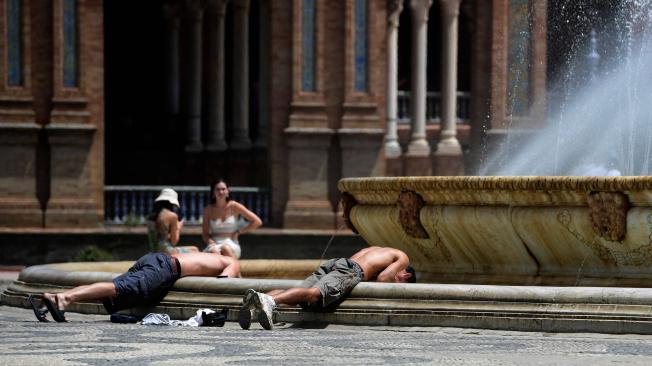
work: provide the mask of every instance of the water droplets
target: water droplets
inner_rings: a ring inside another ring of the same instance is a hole
[[[505,127],[508,131],[502,143],[498,144],[495,155],[489,157],[480,172],[484,175],[568,175],[601,174],[648,175],[652,173],[652,102],[652,65],[652,0],[624,0],[607,14],[589,4],[565,3],[558,5],[562,15],[551,24],[549,32],[562,32],[575,28],[574,38],[570,39],[562,56],[556,79],[547,86],[552,100],[545,129],[524,133],[517,122],[520,118],[509,105]],[[519,89],[509,89],[508,98],[515,98]],[[518,77],[518,70],[510,70]]]

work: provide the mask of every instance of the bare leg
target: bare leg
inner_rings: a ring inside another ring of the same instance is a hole
[[[240,265],[238,261],[234,259],[233,259],[229,265],[225,268],[224,269],[220,275],[225,276],[227,276],[231,278],[240,278],[241,276],[240,269]]]
[[[300,303],[304,303],[313,304],[318,302],[321,298],[321,294],[318,288],[292,288],[281,292],[275,295],[271,295],[276,303],[279,304],[296,305]]]
[[[273,297],[285,291],[285,290],[276,289],[268,292],[266,294]]]
[[[115,285],[111,282],[101,282],[95,284],[79,286],[69,290],[57,294],[45,293],[44,292],[43,297],[47,298],[56,304],[59,310],[64,310],[67,305],[71,303],[87,300],[100,300],[117,296]]]
[[[222,245],[221,250],[221,254],[224,256],[233,257],[231,258],[236,258],[236,256],[232,249],[228,246],[230,245]]]
[[[220,249],[214,244],[210,244],[206,247],[205,251],[210,253],[214,253],[221,254]]]

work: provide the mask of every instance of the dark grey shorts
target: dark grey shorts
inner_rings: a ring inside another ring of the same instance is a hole
[[[308,288],[313,287],[319,289],[322,297],[322,302],[319,307],[325,308],[349,294],[356,285],[363,280],[364,276],[363,270],[355,261],[345,258],[332,259],[325,262],[310,276],[301,283],[300,287]],[[313,310],[311,306],[302,305],[304,308]]]
[[[152,306],[158,304],[167,294],[169,290],[180,276],[180,267],[177,259],[162,253],[149,253],[142,257],[125,273],[113,279],[113,282],[116,288],[116,298],[104,300],[104,305],[108,313],[113,313],[117,311],[138,306]]]

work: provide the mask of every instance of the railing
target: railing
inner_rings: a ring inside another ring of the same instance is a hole
[[[145,223],[147,215],[152,211],[155,199],[165,186],[105,186],[105,223],[117,225],[140,225]],[[201,225],[203,221],[203,209],[209,201],[209,190],[207,186],[169,186],[178,192],[180,205],[179,214],[185,221],[185,225]],[[264,225],[270,221],[270,194],[268,189],[253,187],[229,187],[229,196],[236,201],[241,203],[260,217]]]
[[[426,123],[430,123],[432,124],[440,122],[441,100],[441,92],[427,92],[426,105]],[[471,93],[459,91],[456,93],[457,97],[457,107],[456,109],[457,123],[469,123],[470,117],[470,109]],[[409,123],[411,119],[410,100],[410,92],[408,91],[399,90],[397,100],[397,115],[398,123]]]

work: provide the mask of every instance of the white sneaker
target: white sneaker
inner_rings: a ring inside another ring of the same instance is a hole
[[[273,312],[276,306],[275,302],[271,296],[261,293],[257,293],[258,296],[255,297],[254,300],[258,314],[258,318],[259,322],[264,329],[269,330],[273,330]]]
[[[252,289],[248,289],[245,293],[243,300],[243,305],[240,309],[238,316],[238,322],[242,329],[249,329],[251,324],[251,319],[255,311],[254,309],[257,305],[258,293]]]

